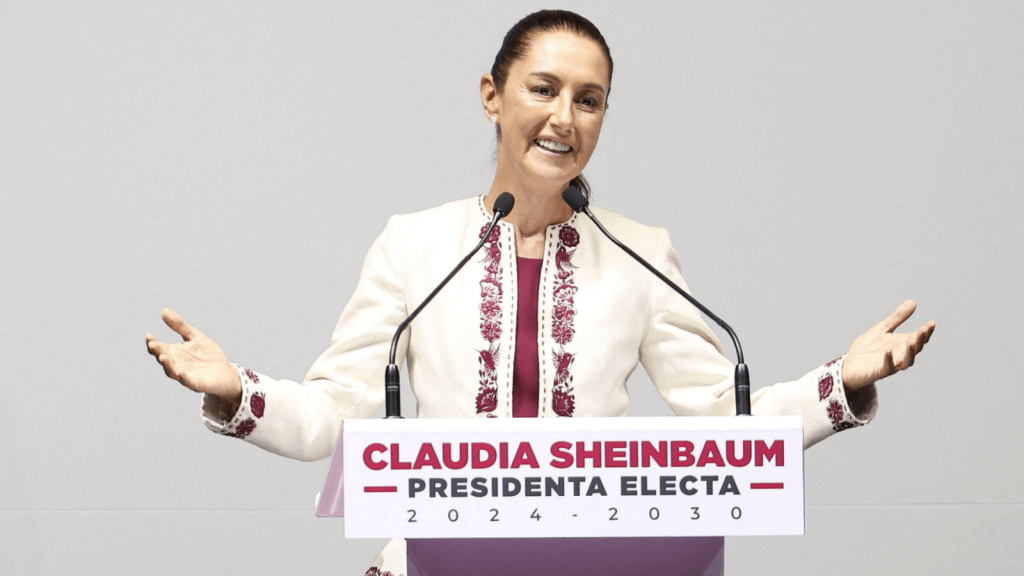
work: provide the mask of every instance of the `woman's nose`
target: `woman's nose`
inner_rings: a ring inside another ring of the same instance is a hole
[[[572,99],[565,95],[561,95],[552,101],[553,108],[551,112],[550,123],[553,127],[561,129],[566,132],[571,132],[574,128],[574,119],[573,114]]]

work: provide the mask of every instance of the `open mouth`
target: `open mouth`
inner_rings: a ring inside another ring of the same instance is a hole
[[[572,151],[574,149],[567,144],[545,139],[535,139],[534,142],[540,148],[547,151],[559,154],[564,154]]]

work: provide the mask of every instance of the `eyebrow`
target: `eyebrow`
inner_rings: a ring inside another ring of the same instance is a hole
[[[536,76],[552,82],[560,84],[562,81],[559,77],[551,73],[542,71],[535,71],[530,74],[530,76]],[[585,83],[584,88],[600,91],[603,95],[605,93],[605,89],[600,85],[593,83]]]

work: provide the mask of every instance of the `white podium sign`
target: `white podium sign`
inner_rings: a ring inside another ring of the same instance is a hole
[[[804,533],[803,434],[800,417],[775,417],[346,420],[334,459],[343,458],[345,535],[349,538],[469,538],[790,535]],[[329,516],[321,502],[317,515]],[[333,461],[330,475],[342,472]]]

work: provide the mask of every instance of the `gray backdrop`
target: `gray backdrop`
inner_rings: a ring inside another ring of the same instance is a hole
[[[278,377],[300,378],[323,348],[355,282],[364,253],[391,213],[412,211],[485,192],[492,179],[493,129],[480,110],[477,87],[508,27],[539,5],[529,2],[374,3],[355,7],[343,2],[7,2],[0,3],[0,358],[4,376],[0,406],[0,571],[12,574],[178,574],[226,571],[249,574],[362,574],[382,543],[342,539],[343,520],[314,520],[311,507],[328,462],[296,463],[206,431],[198,416],[199,398],[165,377],[143,346],[146,331],[171,339],[158,314],[169,305],[220,343],[232,359]],[[1024,154],[1024,3],[860,2],[564,3],[595,21],[610,42],[617,69],[601,142],[588,170],[598,205],[670,230],[692,290],[740,332],[756,386],[794,378],[844,352],[854,338],[911,296],[921,303],[912,327],[936,318],[937,334],[914,368],[881,384],[881,408],[875,423],[829,440],[806,453],[807,536],[727,540],[729,574],[863,573],[1008,574],[1024,562],[1022,513],[1019,350]],[[670,413],[640,370],[630,382],[634,416]]]

